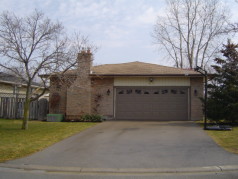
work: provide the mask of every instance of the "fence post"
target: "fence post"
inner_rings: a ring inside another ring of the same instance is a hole
[[[15,99],[15,119],[19,118],[18,117],[17,115],[18,113],[18,92],[16,92]]]

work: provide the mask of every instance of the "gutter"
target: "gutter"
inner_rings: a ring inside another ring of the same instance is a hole
[[[164,77],[204,77],[200,74],[90,74],[90,76],[95,77],[99,76],[98,77],[102,76],[107,77],[129,77],[127,76],[134,77],[132,76],[137,77],[161,77],[159,76]]]
[[[0,80],[1,83],[10,84],[14,85],[18,85],[27,86],[26,84],[23,84],[11,82],[2,80]],[[44,88],[44,87],[33,85],[31,85],[31,87],[38,88]]]

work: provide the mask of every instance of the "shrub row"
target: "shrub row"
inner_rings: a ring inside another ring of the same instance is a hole
[[[81,116],[80,119],[76,118],[76,119],[67,120],[67,119],[64,121],[69,122],[102,122],[103,120],[103,116],[96,114],[85,114]]]
[[[95,114],[86,114],[80,117],[82,118],[80,120],[83,122],[102,122],[103,121],[103,117],[101,115]]]

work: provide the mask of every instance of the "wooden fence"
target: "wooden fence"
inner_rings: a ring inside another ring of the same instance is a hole
[[[0,118],[16,119],[20,119],[23,118],[24,108],[25,98],[24,98],[21,96],[17,96],[2,94],[0,94]],[[46,116],[48,112],[48,103],[47,99],[39,99],[41,100],[31,102],[30,105],[29,118],[33,120],[42,120],[46,119]]]

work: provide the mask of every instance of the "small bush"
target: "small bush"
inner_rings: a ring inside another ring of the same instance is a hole
[[[103,117],[101,115],[95,114],[84,114],[86,115],[82,115],[80,119],[80,122],[102,122],[103,121]]]

